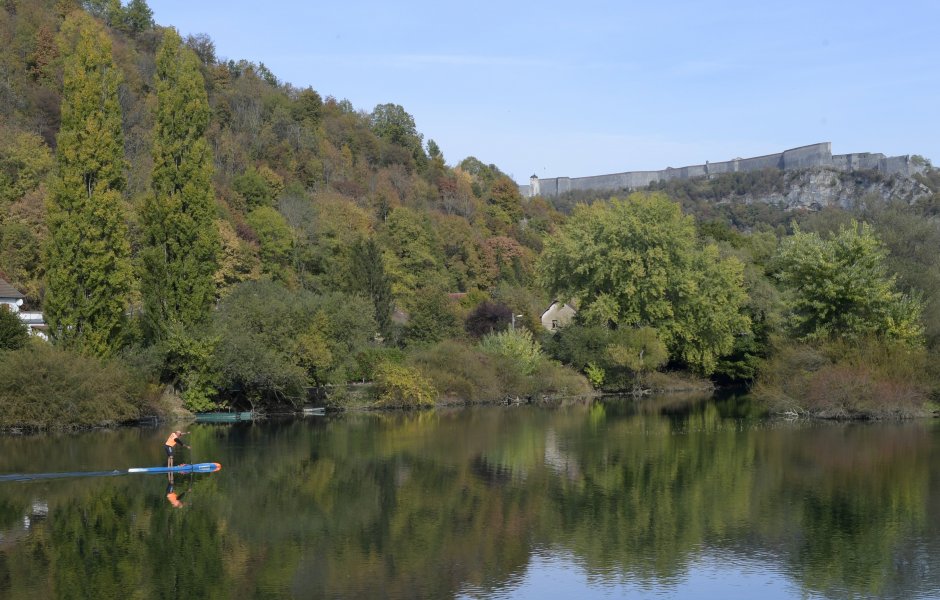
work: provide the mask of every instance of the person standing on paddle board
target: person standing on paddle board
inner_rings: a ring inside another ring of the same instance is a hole
[[[173,467],[174,455],[174,449],[177,444],[181,445],[189,449],[191,447],[182,441],[181,437],[189,432],[175,431],[170,434],[165,443],[165,448],[168,459],[167,466],[169,468]]]

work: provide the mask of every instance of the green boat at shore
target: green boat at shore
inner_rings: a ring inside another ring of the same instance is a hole
[[[254,420],[254,415],[253,411],[245,411],[243,412],[220,412],[196,413],[195,418],[196,422],[209,423],[224,423],[250,421]]]

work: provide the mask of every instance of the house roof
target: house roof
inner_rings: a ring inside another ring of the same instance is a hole
[[[25,296],[17,290],[6,281],[0,277],[0,298],[12,298],[16,299],[25,298]]]
[[[541,317],[544,318],[546,314],[550,312],[554,309],[559,313],[563,312],[566,308],[572,313],[577,313],[577,310],[573,307],[566,303],[563,303],[558,300],[553,300],[547,309],[542,313]]]

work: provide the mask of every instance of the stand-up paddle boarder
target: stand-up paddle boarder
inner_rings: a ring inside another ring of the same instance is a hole
[[[174,455],[174,449],[177,444],[181,445],[187,448],[192,448],[181,440],[182,436],[187,434],[189,432],[175,431],[170,434],[165,443],[165,448],[168,459],[167,466],[168,468],[173,467]]]

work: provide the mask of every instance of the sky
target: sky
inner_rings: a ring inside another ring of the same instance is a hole
[[[915,0],[894,3],[868,0],[713,1],[515,2],[308,1],[298,0],[148,0],[157,24],[176,27],[182,35],[206,33],[213,39],[219,58],[262,62],[282,81],[349,101],[358,110],[369,112],[383,103],[399,104],[414,117],[419,132],[439,145],[448,164],[455,165],[470,155],[497,167],[525,184],[529,177],[583,176],[684,166],[773,153],[812,143],[831,141],[833,153],[880,152],[887,155],[918,154],[940,164],[940,60],[940,2]]]

